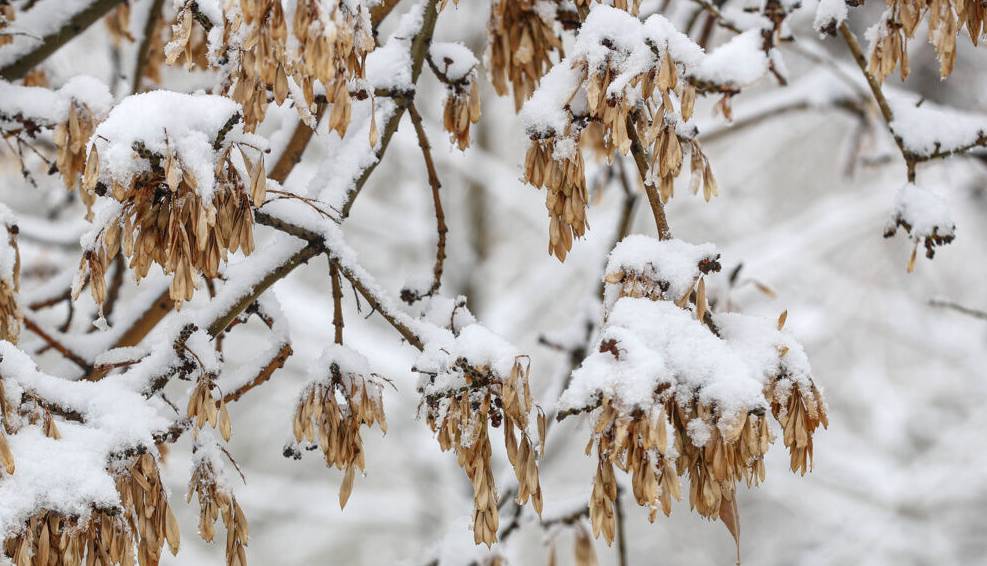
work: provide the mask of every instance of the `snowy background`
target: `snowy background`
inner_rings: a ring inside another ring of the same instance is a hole
[[[802,341],[828,401],[831,427],[816,434],[815,471],[803,478],[792,474],[779,440],[768,455],[768,480],[755,490],[739,487],[744,563],[766,565],[893,564],[977,564],[987,550],[987,454],[983,432],[987,427],[987,322],[928,305],[936,297],[977,308],[987,307],[987,191],[987,165],[978,157],[960,157],[919,167],[918,182],[947,201],[957,225],[957,240],[906,274],[909,240],[881,237],[903,179],[903,166],[885,129],[862,129],[858,118],[831,107],[795,111],[727,132],[707,101],[696,109],[702,130],[715,133],[703,143],[720,183],[720,196],[708,204],[681,188],[667,209],[672,229],[682,240],[717,243],[726,274],[742,262],[741,280],[755,280],[775,291],[774,298],[751,283],[728,292],[732,308],[773,318],[787,308],[787,328]],[[442,564],[469,564],[471,488],[451,453],[441,453],[425,423],[416,419],[418,397],[410,368],[417,354],[376,316],[355,316],[353,295],[346,289],[346,341],[368,357],[374,370],[395,382],[384,394],[390,432],[365,431],[367,475],[359,478],[343,513],[335,497],[343,474],[326,468],[316,452],[296,461],[282,457],[296,400],[309,368],[332,337],[332,305],[325,259],[321,256],[274,287],[290,322],[295,353],[270,382],[231,407],[234,429],[231,450],[247,479],[237,496],[250,522],[249,556],[253,564],[422,564],[444,556]],[[440,131],[442,92],[429,76],[417,98],[434,146],[450,230],[444,294],[468,294],[470,309],[485,325],[532,355],[532,384],[538,395],[555,395],[566,356],[539,344],[538,337],[578,326],[595,291],[620,215],[621,188],[592,182],[601,164],[587,163],[592,194],[588,233],[563,264],[548,255],[544,194],[520,182],[526,139],[509,99],[497,99],[485,79],[481,86],[484,117],[473,132],[474,146],[461,154]],[[392,293],[430,273],[435,238],[430,196],[414,132],[406,120],[344,229],[362,262]],[[703,520],[681,503],[652,525],[638,506],[626,505],[629,564],[706,565],[733,563],[733,542],[723,525]],[[913,42],[913,73],[904,86],[938,103],[987,114],[987,63],[964,35],[954,77],[943,83],[926,42]],[[582,454],[588,421],[572,417],[553,429],[541,473],[547,513],[588,499],[595,460]],[[182,552],[163,563],[194,566],[223,563],[223,544],[205,545],[194,535],[197,507],[183,502],[191,465],[188,438],[174,446],[163,472],[183,529]],[[827,68],[783,47],[793,84],[785,91],[768,78],[733,100],[735,115],[802,96],[821,98],[840,81]],[[53,85],[82,72],[109,79],[110,56],[99,24],[47,63]],[[463,42],[482,53],[487,3],[466,0],[440,17],[437,39]],[[502,551],[517,564],[544,564],[546,533],[531,522]],[[1,199],[28,217],[38,194],[4,161]],[[842,42],[814,43],[811,5],[793,19],[809,46],[850,62]],[[317,138],[285,186],[306,187],[327,150]],[[227,350],[228,360],[246,360],[263,344],[264,334],[249,326]],[[273,108],[260,134],[282,134],[297,122],[294,110]],[[631,231],[653,235],[654,227],[642,198]],[[571,563],[571,534],[557,538],[560,563]],[[615,552],[596,541],[601,564],[615,564]],[[24,257],[40,252],[27,229],[22,243]],[[721,276],[711,292],[724,304],[728,293]],[[508,471],[499,442],[495,442],[495,460]],[[63,260],[74,263],[77,252],[67,245]],[[34,230],[52,230],[40,217]],[[47,367],[56,372],[60,362],[50,357]]]

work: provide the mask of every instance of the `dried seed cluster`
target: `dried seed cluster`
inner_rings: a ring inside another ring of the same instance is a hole
[[[927,21],[929,40],[936,52],[940,65],[940,78],[946,78],[951,74],[955,64],[957,51],[956,46],[957,37],[965,27],[972,42],[976,47],[986,30],[984,23],[987,6],[976,0],[886,0],[887,9],[882,20],[872,28],[869,67],[869,72],[882,81],[897,68],[903,81],[909,75],[907,44],[914,36],[916,30],[923,19]]]
[[[202,458],[198,462],[190,478],[186,500],[190,503],[194,494],[200,507],[199,532],[204,541],[212,542],[215,535],[215,524],[221,513],[227,533],[226,550],[226,566],[247,566],[246,547],[248,540],[248,524],[244,514],[235,497],[222,487],[217,480],[215,470],[211,461],[207,458]]]
[[[289,27],[280,0],[239,0],[237,9],[229,8],[223,22],[224,54],[216,60],[233,63],[229,78],[230,96],[243,105],[245,129],[252,131],[264,118],[267,106],[272,99],[280,106],[289,95],[289,76],[303,92],[304,104],[310,111],[315,102],[316,80],[324,87],[326,100],[333,105],[329,120],[330,128],[343,136],[350,121],[351,101],[348,85],[350,80],[363,78],[365,57],[376,46],[367,7],[340,0],[328,2],[316,0],[301,0],[295,7],[291,30],[294,37],[289,41]],[[209,22],[197,16],[195,2],[190,2],[183,7],[173,28],[172,40],[166,49],[170,65],[181,57],[192,61],[192,39],[193,21]],[[242,42],[231,48],[229,39],[243,37]]]
[[[4,261],[0,263],[0,268],[3,268],[4,273],[0,274],[0,339],[16,344],[20,333],[22,317],[17,301],[16,295],[19,290],[20,272],[20,254],[16,239],[18,231],[16,225],[7,224],[7,230],[8,234],[7,249],[0,253],[4,257]],[[11,265],[2,265],[7,262]]]
[[[163,546],[167,542],[172,554],[177,554],[180,542],[178,524],[168,504],[156,461],[150,454],[145,453],[136,457],[117,474],[116,485],[121,500],[121,509],[95,509],[85,521],[50,511],[42,511],[30,518],[20,532],[4,541],[3,550],[15,566],[80,566],[84,565],[129,566],[136,564],[147,566],[158,564]]]
[[[610,160],[615,153],[628,156],[632,151],[643,153],[664,202],[674,195],[674,181],[682,170],[686,153],[691,155],[691,189],[696,193],[702,184],[704,197],[708,200],[719,192],[709,163],[698,142],[695,128],[687,125],[692,116],[697,92],[695,86],[680,78],[686,63],[675,60],[672,50],[652,42],[647,64],[641,64],[640,57],[609,37],[592,37],[592,46],[577,44],[576,54],[559,64],[571,66],[567,71],[572,86],[566,98],[553,101],[567,118],[565,125],[529,124],[528,131],[531,141],[525,162],[525,178],[532,186],[549,188],[546,203],[550,218],[550,252],[563,261],[575,237],[581,237],[585,230],[586,184],[580,144],[589,145]],[[639,141],[644,147],[632,148],[634,135],[629,128],[641,133]]]
[[[54,135],[54,140],[56,147],[56,164],[66,187],[70,190],[76,190],[87,163],[86,152],[87,144],[96,126],[96,122],[93,114],[85,104],[73,100],[68,103],[67,119],[55,126]],[[87,208],[87,219],[92,219],[91,209],[96,197],[91,187],[84,187],[80,191],[80,198]]]
[[[536,512],[541,513],[542,499],[537,460],[538,451],[527,431],[528,418],[533,405],[528,383],[528,366],[526,358],[517,357],[508,376],[500,376],[488,365],[475,365],[460,357],[454,364],[465,380],[465,387],[426,395],[423,402],[429,427],[436,433],[442,451],[454,449],[459,463],[472,483],[474,495],[474,511],[473,526],[475,543],[491,545],[496,541],[499,522],[498,499],[491,462],[491,446],[487,424],[497,427],[503,422],[506,449],[518,482],[517,502],[522,505],[530,499]],[[540,435],[544,441],[545,422],[543,413],[538,415]],[[520,431],[520,442],[515,432]]]
[[[251,176],[248,189],[231,159],[231,145],[221,152],[215,166],[215,186],[211,202],[204,201],[199,191],[196,174],[187,167],[178,153],[170,150],[163,156],[151,153],[138,143],[134,148],[135,158],[145,159],[149,165],[148,169],[127,179],[110,179],[110,196],[121,204],[118,212],[108,219],[83,255],[80,265],[81,275],[89,275],[92,295],[99,305],[105,298],[105,276],[110,262],[121,250],[130,260],[130,265],[139,281],[147,275],[152,264],[160,265],[166,273],[173,275],[170,291],[171,298],[179,304],[192,297],[195,287],[194,277],[197,273],[211,279],[218,275],[220,262],[226,260],[227,254],[241,250],[245,255],[254,251],[252,205],[262,205],[266,192],[266,180],[263,157],[255,164],[244,154]],[[83,186],[94,191],[106,191],[100,179],[100,157],[95,144],[89,154]]]
[[[471,70],[461,78],[455,79],[448,77],[443,81],[446,86],[446,95],[443,113],[443,123],[445,131],[450,134],[450,140],[461,150],[467,149],[470,145],[470,126],[478,122],[481,114],[480,101],[475,68]]]
[[[498,95],[503,96],[508,93],[508,83],[513,93],[515,109],[519,110],[525,101],[532,95],[542,78],[553,65],[551,54],[562,50],[562,40],[554,31],[552,21],[546,21],[537,7],[538,0],[496,0],[491,7],[491,15],[488,25],[489,34],[487,60],[492,83]]]
[[[667,515],[671,510],[671,501],[682,496],[678,477],[688,474],[690,507],[704,517],[715,518],[732,506],[737,483],[744,481],[750,486],[758,485],[765,477],[764,457],[773,439],[766,417],[768,406],[783,430],[783,440],[790,453],[792,471],[804,474],[812,468],[813,434],[820,425],[829,425],[822,396],[811,379],[794,378],[786,357],[791,354],[787,345],[775,346],[771,336],[764,346],[745,344],[741,347],[763,347],[776,354],[778,363],[763,370],[776,372],[752,391],[763,394],[764,401],[725,411],[717,400],[678,376],[658,380],[647,401],[628,401],[603,389],[596,392],[589,407],[576,407],[559,415],[595,409],[593,432],[586,449],[588,455],[595,449],[598,462],[589,508],[594,537],[602,533],[609,544],[614,539],[617,490],[614,467],[630,474],[635,501],[651,510],[649,517],[653,522],[659,508]],[[740,324],[741,331],[749,330],[749,323],[739,318],[722,319],[712,316],[707,305],[704,274],[719,270],[718,254],[710,254],[703,246],[690,246],[676,242],[657,242],[653,249],[656,259],[639,268],[622,260],[643,254],[641,236],[621,243],[612,254],[606,277],[608,300],[665,301],[690,312],[712,340],[729,340],[733,335],[721,337],[721,332]],[[593,365],[606,373],[618,363],[633,373],[642,350],[635,350],[637,338],[627,335],[628,326],[620,326],[612,332],[605,329]],[[784,312],[777,323],[780,331],[788,314]],[[690,267],[676,262],[691,261]]]
[[[361,425],[370,428],[376,424],[386,434],[387,424],[383,408],[381,379],[373,374],[365,375],[342,368],[335,362],[330,364],[330,377],[311,383],[303,392],[294,414],[293,431],[296,442],[306,442],[318,445],[324,456],[326,465],[346,472],[339,493],[340,508],[344,507],[351,493],[356,470],[364,471],[365,467],[365,458],[360,429]]]
[[[550,218],[549,233],[549,252],[563,262],[571,248],[574,239],[584,236],[587,227],[586,212],[588,197],[585,176],[585,165],[582,154],[573,141],[568,139],[559,141],[550,138],[533,140],[526,154],[525,169],[525,180],[537,188],[546,187],[546,207]]]
[[[226,402],[221,396],[217,399],[213,397],[213,392],[216,388],[213,375],[209,373],[203,373],[197,381],[188,401],[187,408],[187,416],[197,430],[202,428],[207,423],[213,428],[219,431],[224,441],[229,441],[232,431],[232,425]]]

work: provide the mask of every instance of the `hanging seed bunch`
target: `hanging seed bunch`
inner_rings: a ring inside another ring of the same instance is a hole
[[[707,200],[718,192],[710,166],[697,141],[695,128],[689,124],[696,96],[696,88],[680,77],[703,58],[702,50],[661,16],[655,15],[643,23],[627,12],[599,4],[591,11],[580,32],[572,53],[547,75],[543,84],[526,105],[522,115],[531,141],[525,161],[525,179],[534,187],[547,187],[546,204],[550,218],[550,252],[563,261],[574,240],[585,233],[586,184],[583,158],[579,148],[583,132],[590,132],[587,141],[609,159],[615,153],[630,155],[632,143],[627,127],[633,127],[640,133],[652,174],[656,177],[664,201],[672,197],[675,179],[681,171],[687,154],[691,154],[692,188],[697,191],[701,183]]]
[[[168,497],[161,479],[157,463],[149,453],[145,453],[134,458],[127,471],[118,475],[116,482],[127,527],[136,539],[138,560],[141,565],[158,564],[162,548],[166,540],[173,555],[177,555],[180,539],[178,524],[168,503]]]
[[[200,456],[197,461],[188,485],[187,502],[191,503],[193,495],[197,498],[200,510],[199,533],[203,540],[211,543],[215,535],[215,524],[221,513],[227,533],[226,550],[226,566],[247,566],[246,549],[248,538],[248,524],[245,516],[235,497],[225,486],[216,472],[218,461],[215,454],[205,449],[198,445]]]
[[[493,86],[498,95],[503,96],[508,93],[508,84],[512,91],[516,110],[520,110],[525,101],[533,94],[541,79],[554,66],[551,57],[554,52],[561,52],[563,48],[561,39],[554,30],[554,22],[544,19],[543,12],[538,9],[539,0],[496,0],[491,7],[491,15],[488,25],[489,40],[486,58]]]
[[[470,126],[480,119],[480,105],[476,67],[478,62],[469,49],[458,43],[435,43],[430,47],[428,62],[435,74],[446,87],[446,96],[444,106],[444,128],[450,135],[451,141],[462,151],[470,146]]]
[[[134,566],[134,539],[124,520],[108,512],[94,510],[87,522],[80,524],[78,519],[51,512],[42,512],[29,520],[25,528],[18,536],[9,538],[5,541],[4,552],[14,566],[79,566],[91,564]]]
[[[934,258],[937,247],[949,244],[955,239],[956,226],[951,213],[941,196],[909,182],[897,192],[893,211],[886,225],[884,233],[885,238],[892,238],[900,228],[915,242],[907,266],[908,272],[913,272],[916,263],[918,247],[921,243],[925,248],[925,254],[928,259]]]
[[[220,394],[218,399],[214,397],[215,383],[215,375],[209,372],[203,372],[197,381],[188,401],[187,408],[187,416],[197,430],[202,429],[207,422],[212,428],[218,430],[224,441],[229,441],[232,431],[232,424],[226,403]]]
[[[56,163],[65,185],[70,190],[76,190],[86,166],[86,147],[96,125],[96,121],[93,114],[85,104],[73,100],[69,102],[67,116],[64,122],[59,122],[54,131],[54,140],[56,147]],[[80,198],[87,208],[87,219],[91,219],[91,212],[96,196],[92,190],[84,187],[80,192]]]
[[[537,459],[543,448],[532,440],[528,425],[533,403],[528,384],[529,370],[527,358],[516,354],[511,346],[485,329],[475,324],[465,327],[456,338],[441,343],[430,343],[414,368],[423,375],[418,389],[423,397],[419,410],[424,410],[429,427],[435,432],[442,451],[455,450],[458,462],[472,483],[474,495],[473,531],[475,543],[491,545],[496,542],[499,517],[497,507],[498,501],[491,460],[491,445],[488,426],[498,427],[503,423],[506,449],[518,482],[516,501],[521,505],[530,500],[536,512],[541,513],[542,501]],[[537,420],[540,438],[544,441],[545,417],[539,410]]]
[[[364,78],[364,65],[367,54],[376,47],[369,12],[364,4],[339,0],[328,2],[307,0],[299,3],[294,15],[293,32],[298,41],[298,50],[290,54],[289,72],[301,88],[307,105],[312,108],[315,98],[315,80],[323,85],[327,101],[333,105],[329,119],[329,127],[343,137],[350,121],[351,99],[348,88],[348,81]]]
[[[216,24],[200,12],[196,12],[191,2],[180,9],[171,25],[171,40],[161,48],[161,52],[155,52],[152,46],[149,50],[149,65],[152,60],[164,61],[170,64],[181,64],[187,69],[198,67],[204,69],[208,68],[210,64],[210,57],[208,41],[206,35]],[[215,60],[228,60],[229,56],[224,47],[215,56]],[[224,26],[224,45],[231,39],[225,34],[232,31]],[[200,29],[192,24],[197,20],[204,29]],[[158,24],[164,27],[164,20],[160,19]]]
[[[985,32],[984,20],[987,9],[982,3],[971,0],[886,0],[887,9],[882,19],[867,32],[871,40],[869,64],[869,72],[882,81],[897,68],[903,81],[909,74],[907,45],[924,19],[927,23],[929,40],[936,52],[940,65],[941,79],[951,75],[956,59],[956,39],[965,27],[972,43],[976,46]]]
[[[122,250],[139,281],[146,276],[154,263],[173,276],[169,295],[178,303],[192,298],[197,273],[209,279],[218,276],[220,263],[233,251],[253,252],[253,214],[251,206],[262,205],[267,190],[263,154],[233,141],[244,134],[235,132],[241,118],[238,105],[228,99],[209,95],[194,96],[158,91],[126,98],[97,130],[86,165],[84,188],[109,195],[119,206],[108,208],[85,243],[78,284],[88,274],[94,299],[101,305],[105,295],[103,280],[110,261]],[[134,134],[126,125],[132,113],[143,113],[160,129],[149,127]],[[239,150],[247,171],[242,171],[233,161],[233,146]],[[150,137],[138,137],[145,132],[161,132]],[[249,155],[260,153],[256,163]]]
[[[16,296],[19,290],[20,274],[20,256],[17,241],[18,228],[14,220],[13,214],[4,206],[0,206],[0,218],[6,228],[8,238],[5,246],[0,247],[0,339],[16,344],[19,336],[22,319]]]
[[[361,426],[370,428],[376,425],[386,434],[387,428],[382,399],[383,379],[369,371],[369,364],[365,357],[353,350],[340,346],[331,346],[321,358],[313,381],[303,390],[296,408],[293,424],[295,442],[318,445],[324,456],[326,465],[346,472],[339,494],[340,508],[344,507],[351,493],[356,470],[365,471],[365,457],[360,430]]]
[[[768,408],[782,428],[793,471],[804,474],[812,466],[812,436],[819,425],[827,426],[825,404],[811,377],[809,365],[800,344],[781,332],[786,314],[776,322],[732,313],[713,314],[707,305],[704,274],[719,270],[718,254],[710,243],[698,246],[675,240],[661,241],[643,236],[631,236],[622,241],[611,253],[605,275],[607,311],[598,349],[573,372],[571,384],[560,400],[560,419],[579,412],[593,412],[593,433],[587,447],[587,455],[596,447],[597,467],[589,508],[594,537],[602,533],[609,544],[615,533],[616,468],[630,474],[634,497],[639,504],[648,508],[653,522],[659,508],[668,515],[672,500],[682,496],[678,477],[688,475],[690,507],[705,518],[720,517],[723,507],[732,508],[737,484],[758,485],[765,477],[764,457],[773,439],[767,420]]]
[[[26,521],[25,527],[17,535],[4,540],[3,551],[15,566],[77,566],[98,564],[108,566],[132,566],[136,563],[144,566],[158,564],[163,546],[167,543],[172,554],[177,554],[180,542],[179,528],[168,502],[155,459],[146,452],[125,464],[115,464],[116,486],[120,499],[120,509],[94,509],[85,520],[51,511],[42,511]]]

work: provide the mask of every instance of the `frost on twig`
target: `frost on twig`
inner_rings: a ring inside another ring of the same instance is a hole
[[[598,347],[573,373],[571,382],[559,401],[560,417],[591,410],[594,424],[590,446],[596,446],[598,464],[589,510],[595,536],[602,532],[609,543],[614,538],[617,489],[614,466],[632,475],[633,495],[639,504],[648,507],[653,521],[659,508],[667,515],[680,492],[678,476],[689,474],[691,507],[704,517],[717,517],[724,505],[731,506],[739,480],[754,486],[765,478],[763,458],[772,439],[765,416],[770,410],[784,430],[784,443],[791,451],[791,469],[804,474],[812,465],[812,434],[819,424],[826,424],[825,406],[801,346],[781,330],[785,317],[776,322],[738,314],[712,314],[707,303],[704,273],[719,270],[718,255],[712,245],[695,246],[677,240],[661,241],[635,235],[621,242],[612,253],[605,277],[609,306]]]

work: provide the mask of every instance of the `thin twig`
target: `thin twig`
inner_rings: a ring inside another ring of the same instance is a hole
[[[844,39],[857,65],[863,74],[888,128],[906,163],[908,182],[915,182],[915,165],[917,161],[912,153],[906,148],[902,139],[894,131],[892,125],[894,118],[892,110],[884,94],[880,83],[874,75],[870,73],[863,50],[856,36],[849,28],[845,20],[839,27],[839,32]]]
[[[624,490],[618,486],[615,504],[616,531],[617,539],[617,550],[618,566],[627,566],[626,534],[625,531],[625,515],[623,507]]]
[[[650,178],[646,152],[639,138],[633,118],[628,114],[627,121],[627,133],[631,143],[631,151],[645,189],[653,214],[660,240],[669,240],[672,236],[663,205],[657,188]]]
[[[84,371],[88,373],[91,369],[90,365],[86,360],[66,346],[53,336],[47,332],[29,317],[25,316],[23,320],[25,327],[40,338],[52,348],[79,367]]]
[[[153,0],[145,23],[143,35],[137,54],[135,69],[131,84],[131,93],[135,94],[139,92],[148,61],[153,36],[156,32],[157,25],[162,16],[162,9],[164,0]]]
[[[951,310],[981,320],[987,320],[987,311],[967,307],[951,301],[940,299],[931,299],[928,304],[931,306]]]
[[[427,295],[434,295],[440,289],[446,254],[446,243],[448,230],[439,191],[441,186],[431,154],[431,148],[423,125],[422,118],[413,103],[408,106],[409,115],[414,126],[427,171],[428,182],[431,189],[436,220],[437,240],[436,252],[433,270],[433,281]]]
[[[339,268],[335,261],[329,260],[330,274],[334,309],[333,314],[334,338],[334,344],[343,345],[343,336],[344,324],[342,308],[342,291],[340,281]]]

